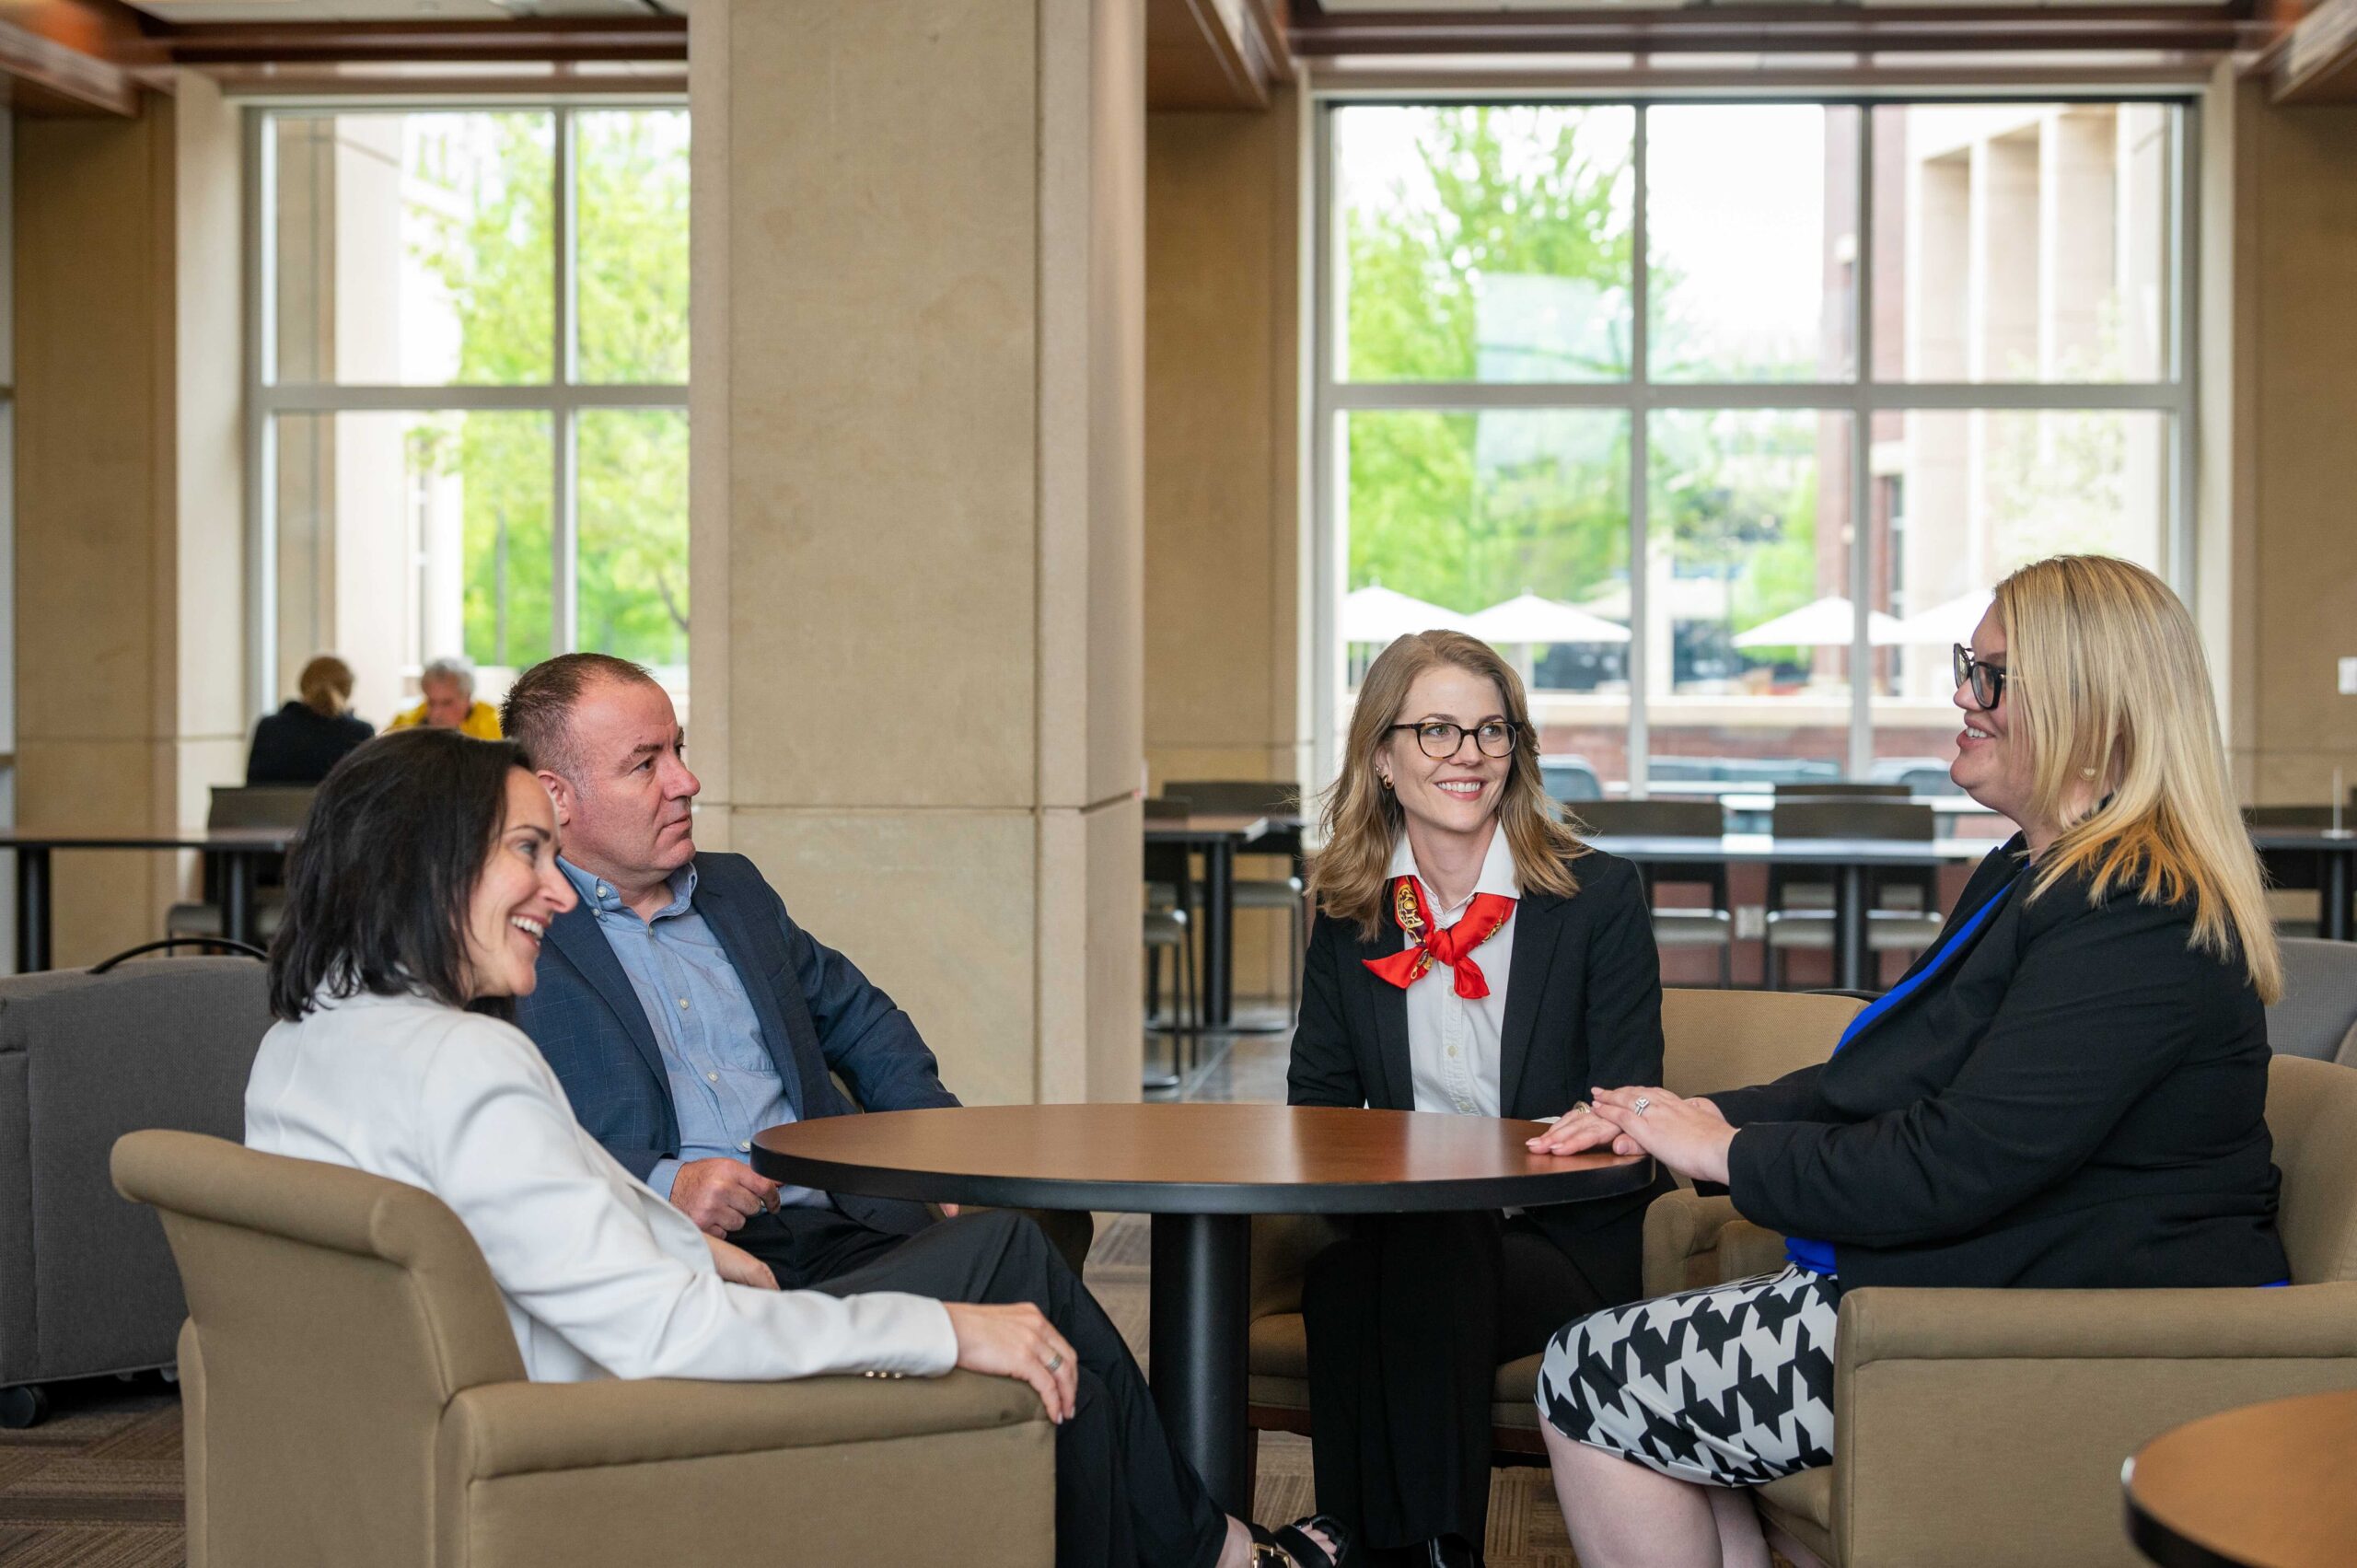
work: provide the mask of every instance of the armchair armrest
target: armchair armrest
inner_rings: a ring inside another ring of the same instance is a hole
[[[1053,1554],[1054,1431],[1027,1384],[958,1372],[939,1380],[826,1376],[772,1384],[649,1380],[477,1386],[453,1398],[442,1411],[435,1460],[436,1562],[565,1563],[570,1568],[643,1568],[647,1562],[938,1562],[947,1541],[966,1568],[1034,1568]]]
[[[1661,1195],[1647,1209],[1644,1224],[1643,1272],[1643,1287],[1647,1295],[1660,1295],[1780,1270],[1783,1265],[1783,1237],[1743,1219],[1726,1195],[1702,1196],[1681,1187]]]
[[[1835,1368],[1836,1445],[1831,1503],[1835,1537],[1848,1563],[1903,1562],[1924,1568],[2026,1568],[2055,1562],[2138,1564],[2119,1523],[2119,1465],[2148,1439],[2183,1422],[2247,1402],[2357,1384],[2357,1283],[2271,1289],[2069,1291],[1860,1288],[1842,1298]]]
[[[470,1481],[540,1472],[646,1463],[993,1429],[1047,1420],[1036,1392],[1016,1380],[956,1371],[941,1378],[815,1377],[773,1383],[712,1382],[679,1379],[610,1380],[583,1383],[499,1383],[465,1389],[452,1400],[442,1419],[442,1442]]]

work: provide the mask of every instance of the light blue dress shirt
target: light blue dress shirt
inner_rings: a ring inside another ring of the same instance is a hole
[[[638,996],[664,1061],[680,1134],[680,1155],[656,1162],[645,1180],[667,1197],[681,1163],[722,1156],[749,1164],[752,1132],[799,1119],[762,1038],[758,1017],[725,947],[691,903],[697,878],[692,862],[671,876],[672,901],[644,921],[630,909],[614,888],[560,857],[559,865],[575,889]],[[784,1187],[778,1194],[781,1203],[825,1207],[827,1196],[809,1188]]]

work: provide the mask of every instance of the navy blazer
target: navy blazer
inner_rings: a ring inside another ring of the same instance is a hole
[[[696,856],[697,886],[691,902],[725,949],[755,1011],[762,1038],[799,1119],[959,1104],[940,1082],[936,1061],[907,1015],[845,957],[816,941],[792,920],[779,897],[748,858],[709,852]],[[630,1171],[644,1179],[658,1160],[679,1156],[681,1138],[661,1052],[636,993],[586,903],[555,918],[538,962],[536,991],[517,1000],[517,1020],[551,1063],[582,1125]],[[911,1234],[930,1220],[923,1204],[836,1194],[835,1206],[865,1224],[897,1234]],[[856,1106],[840,1092],[830,1074],[840,1074],[860,1102]]]
[[[2289,1274],[2275,1224],[2278,1181],[2265,1115],[2270,1055],[2264,1010],[2238,957],[2224,960],[2193,947],[2190,903],[2143,903],[2130,890],[2091,904],[2084,877],[2067,878],[2033,901],[2019,834],[1977,868],[1947,924],[1951,932],[2010,883],[2008,900],[1932,976],[1822,1063],[1763,1086],[1708,1096],[1737,1132],[1729,1153],[1731,1197],[1744,1216],[1780,1231],[1832,1241],[1843,1286],[1879,1284],[2072,1288],[2263,1285]]]

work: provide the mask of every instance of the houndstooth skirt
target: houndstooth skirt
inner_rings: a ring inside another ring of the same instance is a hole
[[[1545,1353],[1536,1392],[1539,1412],[1559,1433],[1682,1481],[1721,1486],[1752,1485],[1831,1462],[1833,1352],[1840,1287],[1834,1279],[1790,1266],[1782,1272],[1702,1288],[1591,1314],[1556,1331]]]

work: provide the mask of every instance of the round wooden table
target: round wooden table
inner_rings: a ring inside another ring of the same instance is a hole
[[[2214,1414],[2173,1429],[2142,1446],[2123,1470],[2130,1535],[2141,1551],[2165,1568],[2340,1568],[2357,1551],[2357,1490],[2349,1474],[2351,1455],[2357,1454],[2357,1389],[2269,1401]]]
[[[1642,1190],[1653,1180],[1653,1162],[1643,1156],[1537,1156],[1522,1146],[1538,1124],[1425,1113],[1228,1104],[1105,1104],[942,1109],[841,1116],[771,1128],[756,1135],[751,1162],[762,1176],[820,1190],[939,1202],[1146,1213],[1152,1216],[1150,1373],[1161,1418],[1177,1449],[1193,1463],[1218,1504],[1231,1513],[1248,1516],[1246,1343],[1251,1214],[1285,1213],[1360,1214],[1478,1210],[1602,1199]]]

